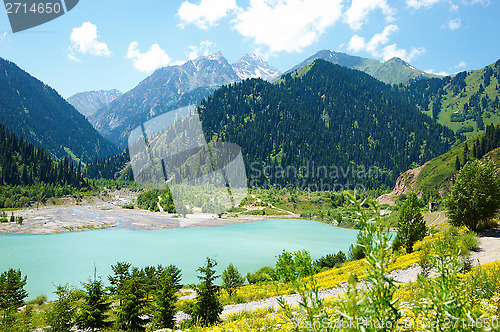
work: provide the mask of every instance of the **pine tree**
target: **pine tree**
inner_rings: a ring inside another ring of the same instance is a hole
[[[23,278],[20,270],[15,270],[11,268],[7,271],[2,273],[0,276],[0,310],[14,310],[23,305],[25,299],[28,295],[24,288],[27,282],[27,275]]]
[[[59,297],[53,304],[50,310],[46,311],[45,322],[50,326],[48,330],[50,332],[70,332],[74,324],[75,306],[75,296],[74,291],[67,286],[68,285],[63,286],[59,285],[54,293]]]
[[[116,321],[118,328],[127,331],[145,331],[145,322],[141,317],[144,313],[144,309],[146,303],[144,299],[145,295],[144,286],[139,278],[133,278],[124,282],[123,288],[120,291],[118,296],[121,304],[118,308],[118,311]]]
[[[104,291],[104,286],[102,281],[96,278],[94,273],[94,278],[86,283],[83,283],[84,290],[82,299],[83,301],[79,307],[79,311],[77,315],[76,320],[78,327],[85,330],[96,331],[100,330],[110,325],[110,323],[106,320],[108,316],[106,313],[110,308],[110,304]]]
[[[458,171],[460,170],[461,164],[460,166],[460,161],[458,156],[456,156],[455,165],[455,170]]]
[[[220,314],[222,313],[223,307],[218,297],[219,287],[213,283],[217,278],[215,269],[217,262],[211,258],[207,258],[206,264],[196,270],[202,274],[198,277],[202,283],[197,288],[197,294],[196,301],[193,308],[193,319],[194,323],[203,326],[210,326],[220,322]]]
[[[177,298],[176,294],[177,290],[173,281],[172,277],[168,273],[164,272],[160,277],[157,282],[157,288],[154,300],[156,322],[159,328],[173,328],[175,324],[174,315],[175,317],[176,310],[175,303],[176,305]]]

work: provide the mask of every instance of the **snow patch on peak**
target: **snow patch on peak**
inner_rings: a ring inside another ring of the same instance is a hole
[[[251,54],[246,54],[239,60],[233,64],[232,63],[232,67],[241,80],[252,78],[260,78],[271,81],[279,77],[282,74],[278,70],[270,65],[257,55],[253,53],[249,53]]]

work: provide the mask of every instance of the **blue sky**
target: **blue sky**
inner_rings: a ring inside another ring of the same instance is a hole
[[[14,62],[34,76],[53,87],[65,98],[82,91],[116,88],[124,92],[131,89],[158,67],[178,64],[200,55],[221,51],[232,64],[246,53],[256,53],[283,72],[323,48],[381,60],[396,56],[403,58],[417,68],[436,73],[449,74],[464,70],[479,69],[500,59],[500,45],[497,33],[499,26],[500,0],[190,0],[186,1],[166,0],[80,0],[79,4],[71,11],[57,19],[26,31],[13,34],[5,10],[0,10],[0,56]]]

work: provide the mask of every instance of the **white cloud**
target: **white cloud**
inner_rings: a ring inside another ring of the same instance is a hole
[[[217,21],[225,17],[230,11],[234,11],[238,9],[238,7],[235,0],[201,0],[199,4],[194,4],[188,1],[182,3],[177,13],[179,17],[183,22],[181,26],[185,24],[194,24],[201,29],[207,29],[212,26],[216,25]]]
[[[71,45],[69,49],[68,57],[75,61],[81,61],[77,58],[76,54],[88,54],[98,56],[110,56],[111,54],[106,43],[98,41],[97,26],[89,22],[84,22],[81,27],[73,28],[70,37]]]
[[[462,61],[458,63],[455,67],[456,68],[465,68],[467,65],[465,61]]]
[[[398,31],[398,27],[395,25],[387,25],[381,33],[375,34],[367,43],[365,38],[355,35],[354,35],[349,42],[347,47],[349,51],[357,52],[364,51],[369,52],[372,56],[386,60],[395,57],[397,57],[409,62],[418,56],[424,53],[425,49],[422,47],[418,48],[412,47],[409,52],[405,49],[398,49],[396,44],[393,44],[381,47],[389,42],[389,35],[394,32]]]
[[[320,35],[324,33],[326,29],[334,25],[341,18],[342,7],[341,0],[251,0],[248,8],[239,11],[233,21],[234,27],[244,37],[251,38],[257,46],[266,48],[268,55],[283,51],[290,52],[299,51],[317,41]]]
[[[171,60],[169,56],[161,49],[159,45],[155,43],[151,46],[147,52],[141,53],[138,47],[138,43],[135,41],[129,44],[128,50],[127,54],[125,58],[133,60],[133,64],[135,68],[143,72],[151,72],[160,67],[166,66]]]
[[[455,4],[451,3],[450,2],[451,7],[450,5],[450,11],[451,11],[453,12],[458,10],[459,8],[459,6]]]
[[[383,14],[386,16],[386,22],[393,22],[395,13],[396,15],[396,10],[391,7],[387,4],[387,0],[353,0],[350,7],[345,13],[344,21],[348,23],[351,28],[358,31],[367,20],[367,17],[370,11],[377,9],[381,9]]]
[[[469,0],[468,2],[464,0],[467,4],[474,5],[474,4],[479,3],[485,7],[489,6],[490,4],[490,0]]]
[[[188,55],[189,60],[193,60],[197,58],[202,55],[208,55],[210,47],[215,46],[215,44],[214,43],[207,40],[200,42],[199,46],[193,45],[192,45],[187,48],[188,50],[187,57]]]
[[[408,51],[405,49],[398,49],[396,44],[392,44],[383,48],[380,53],[383,60],[387,60],[392,58],[397,57],[406,61],[410,62],[417,57],[425,53],[425,48],[421,47],[417,48],[413,47]]]
[[[429,8],[436,3],[445,1],[447,0],[406,0],[406,2],[407,6],[411,8],[418,9],[423,8],[421,7]]]
[[[425,72],[429,74],[433,74],[443,76],[447,76],[450,74],[444,71],[438,72],[434,71],[436,70],[430,69],[426,69],[428,70],[424,70]]]
[[[359,52],[365,49],[366,45],[365,38],[361,37],[357,35],[354,35],[349,42],[347,48],[348,46],[348,50],[355,52]]]
[[[446,29],[455,30],[460,28],[461,24],[461,19],[459,18],[457,18],[452,20],[450,19],[447,24],[445,24],[440,28]]]

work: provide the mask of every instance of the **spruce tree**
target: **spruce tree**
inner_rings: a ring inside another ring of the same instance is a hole
[[[156,322],[158,328],[173,328],[175,324],[175,320],[174,319],[176,311],[176,305],[177,298],[176,294],[177,290],[172,278],[166,271],[160,277],[157,282],[157,286],[156,293],[154,298],[154,302]]]
[[[193,319],[194,323],[203,326],[210,326],[220,322],[220,314],[222,313],[223,307],[218,297],[219,287],[213,283],[219,276],[215,275],[216,273],[215,268],[218,262],[208,257],[205,265],[196,270],[202,274],[198,276],[201,282],[196,289],[197,293],[196,301],[193,308]]]
[[[108,316],[106,313],[110,308],[110,304],[105,293],[103,282],[94,275],[94,278],[86,283],[82,283],[84,288],[82,300],[76,320],[78,327],[84,330],[97,331],[103,329],[111,324],[107,320]]]
[[[0,275],[0,309],[6,311],[14,309],[14,310],[23,305],[25,299],[28,295],[24,288],[27,282],[27,275],[23,278],[20,270],[15,270],[11,268],[8,271],[4,272]]]

